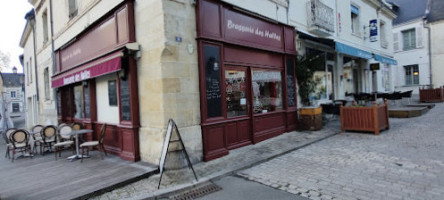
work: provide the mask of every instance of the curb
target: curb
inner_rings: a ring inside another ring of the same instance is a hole
[[[342,132],[340,131],[336,132],[327,135],[323,137],[317,138],[313,140],[303,144],[295,147],[276,154],[264,159],[253,162],[241,167],[234,169],[223,171],[214,174],[206,177],[199,178],[199,181],[194,181],[191,183],[183,184],[174,186],[170,188],[167,188],[155,191],[143,197],[139,196],[139,199],[145,199],[149,200],[167,198],[172,195],[177,194],[183,191],[198,187],[213,179],[217,179],[225,176],[234,174],[240,171],[268,161],[280,156],[287,154],[291,152],[308,146],[313,144],[325,140]]]

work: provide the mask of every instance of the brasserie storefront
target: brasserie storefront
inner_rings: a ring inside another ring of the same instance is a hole
[[[58,119],[59,123],[67,123],[80,122],[86,128],[94,130],[94,133],[86,134],[87,140],[97,140],[101,125],[106,122],[107,126],[104,141],[105,147],[108,152],[115,154],[126,160],[135,161],[140,160],[138,130],[139,132],[139,117],[137,77],[137,67],[132,50],[127,48],[128,44],[135,42],[134,9],[133,1],[125,1],[76,37],[71,43],[66,44],[55,52],[55,73],[52,77],[52,87],[56,88]]]
[[[254,16],[219,1],[202,0],[197,3],[197,37],[199,48],[199,64],[201,103],[201,120],[204,160],[208,161],[228,154],[229,150],[256,143],[296,129],[297,121],[297,102],[295,68],[296,51],[295,46],[295,28],[274,21]]]

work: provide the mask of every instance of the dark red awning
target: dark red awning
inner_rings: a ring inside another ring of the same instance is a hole
[[[115,53],[114,53],[91,62],[85,64],[70,70],[57,74],[52,77],[52,88],[60,87],[85,80],[93,78],[114,72],[121,70],[121,58],[124,52],[120,51]]]

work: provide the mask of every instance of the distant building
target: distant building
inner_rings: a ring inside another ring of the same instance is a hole
[[[430,61],[428,41],[429,39],[428,34],[428,30],[425,26],[425,18],[428,0],[392,0],[394,9],[397,13],[398,17],[393,22],[393,45],[395,59],[398,60],[398,66],[395,70],[395,90],[404,91],[413,90],[413,93],[418,94],[418,88],[424,86],[431,84],[430,73]]]
[[[23,113],[24,109],[24,88],[23,86],[24,74],[20,74],[16,72],[16,68],[14,67],[15,70],[14,73],[1,73],[1,77],[3,81],[3,87],[1,88],[2,96],[2,100],[6,109],[7,114],[12,117],[16,116],[20,116]]]
[[[444,25],[444,0],[429,0],[429,12],[427,16],[427,26],[430,27],[430,37],[431,39],[430,48],[432,75],[432,83],[434,87],[439,87],[444,85]]]

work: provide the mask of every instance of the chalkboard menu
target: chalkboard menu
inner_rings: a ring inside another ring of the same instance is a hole
[[[108,81],[108,88],[109,104],[111,106],[117,106],[117,91],[116,80],[112,80]]]
[[[219,57],[220,50],[218,46],[204,45],[205,70],[206,88],[207,112],[207,118],[222,116],[221,93],[221,86],[220,82],[221,74],[221,70],[219,65],[220,61],[220,55]]]
[[[289,57],[286,61],[287,69],[287,93],[288,103],[288,107],[292,107],[296,106],[296,102],[295,93],[296,92],[295,87],[294,67],[294,59],[290,58]]]
[[[60,117],[62,114],[61,115],[62,108],[62,104],[61,100],[62,100],[61,96],[61,92],[59,89],[57,92],[57,113]]]
[[[84,85],[84,91],[83,89],[84,95],[84,104],[85,114],[85,118],[90,118],[90,90],[87,84],[85,87]]]
[[[122,113],[121,119],[124,120],[128,121],[131,120],[130,103],[130,97],[129,84],[128,79],[122,80],[121,78],[120,83],[120,93],[121,115]]]

